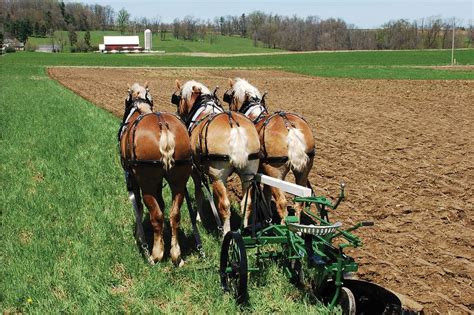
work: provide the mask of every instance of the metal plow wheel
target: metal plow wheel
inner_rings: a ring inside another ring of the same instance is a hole
[[[247,301],[248,297],[247,287],[248,277],[248,268],[247,255],[243,239],[239,232],[230,231],[225,235],[222,246],[220,261],[220,272],[221,284],[224,290],[232,294],[236,299],[238,303],[243,303]]]
[[[344,279],[344,295],[341,290],[340,304],[344,314],[423,314],[423,307],[417,303],[409,299],[402,295],[395,293],[376,284],[358,279]],[[343,296],[348,293],[353,296],[348,298],[354,301],[346,304],[347,297]]]

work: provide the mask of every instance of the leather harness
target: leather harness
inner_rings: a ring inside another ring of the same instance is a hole
[[[202,123],[204,124],[200,131],[198,138],[199,143],[198,150],[201,161],[230,161],[230,156],[226,154],[217,154],[209,153],[208,146],[208,134],[210,123],[218,116],[223,115],[227,115],[229,124],[232,129],[235,125],[240,128],[240,124],[235,119],[231,111],[224,111],[222,107],[213,95],[205,94],[207,95],[201,95],[197,98],[188,115],[187,116],[186,123],[190,135],[196,127]],[[198,120],[191,120],[201,106],[207,106],[212,103],[214,108],[218,108],[222,112],[209,114]],[[260,152],[256,152],[248,155],[248,159],[251,160],[259,159],[260,155]]]
[[[288,162],[288,156],[269,157],[266,150],[265,143],[265,133],[266,127],[270,122],[274,118],[278,116],[282,118],[286,128],[288,131],[292,128],[296,128],[293,122],[291,122],[287,116],[287,113],[283,111],[277,111],[266,118],[263,124],[263,128],[259,131],[262,139],[262,145],[260,161],[266,163],[284,163]],[[245,115],[250,111],[252,107],[260,106],[264,108],[262,111],[253,121],[254,125],[260,122],[268,112],[265,102],[265,93],[262,99],[255,96],[247,99],[242,105],[238,111]],[[224,95],[224,101],[230,104],[233,100],[235,91],[227,91]],[[306,153],[308,157],[315,157],[315,148],[313,147],[310,151]],[[293,113],[291,114],[297,116],[306,122],[304,118],[297,114]]]
[[[121,158],[122,164],[124,168],[128,168],[132,166],[158,166],[163,167],[163,162],[160,160],[144,160],[136,158],[136,150],[135,135],[138,125],[143,118],[150,115],[153,115],[157,117],[160,131],[164,128],[169,129],[169,124],[164,119],[161,112],[151,112],[153,113],[140,114],[136,120],[132,123],[131,128],[132,138],[131,136],[131,141],[127,142],[127,149],[130,150],[130,146],[131,144],[132,158],[130,159],[125,159],[121,153]],[[127,119],[129,115],[133,108],[137,109],[138,104],[142,103],[146,103],[153,107],[152,103],[147,99],[140,98],[132,101],[130,99],[126,100],[126,110],[124,115],[124,119]],[[125,130],[129,127],[130,123],[124,120],[121,125],[119,132],[119,142]],[[188,159],[174,160],[174,165],[177,166],[191,164],[192,162],[191,158]],[[181,119],[177,118],[182,123]]]
[[[287,116],[287,113],[283,111],[277,111],[266,118],[260,131],[262,138],[262,150],[263,156],[261,159],[262,162],[269,163],[284,163],[288,162],[288,156],[270,157],[268,156],[265,145],[265,131],[267,126],[273,118],[278,117],[282,118],[286,128],[288,131],[292,128],[296,128],[293,122],[290,121]],[[310,151],[306,152],[308,157],[315,157],[315,148],[313,147]],[[303,117],[297,114],[292,113],[292,115],[295,115],[305,121]]]

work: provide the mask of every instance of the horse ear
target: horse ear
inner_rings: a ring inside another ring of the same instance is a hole
[[[230,88],[232,88],[234,84],[234,82],[230,77],[228,80]]]
[[[177,78],[175,81],[175,82],[177,89],[180,90],[181,88],[181,84]]]
[[[128,82],[127,85],[129,92],[131,91],[131,86]]]
[[[147,80],[144,85],[145,89],[148,89],[149,86],[149,82]]]

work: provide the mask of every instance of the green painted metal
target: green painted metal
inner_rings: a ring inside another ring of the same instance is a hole
[[[299,271],[294,269],[292,262],[299,262],[298,266],[304,269],[304,275],[311,283],[315,296],[321,299],[324,295],[324,290],[328,283],[332,283],[334,289],[331,297],[326,300],[330,309],[334,308],[337,304],[344,281],[343,274],[350,272],[355,272],[359,269],[354,259],[344,254],[343,250],[348,247],[357,247],[362,246],[362,241],[351,232],[363,226],[374,225],[370,222],[361,222],[347,229],[336,228],[336,232],[321,236],[305,236],[290,231],[287,224],[292,223],[298,223],[299,219],[295,216],[289,216],[285,219],[286,225],[274,224],[253,232],[255,236],[244,236],[243,238],[246,249],[250,251],[255,251],[255,265],[249,267],[249,272],[261,272],[265,265],[260,262],[267,260],[282,260],[284,273],[290,278],[296,277]],[[344,185],[341,185],[341,191],[335,203],[323,196],[293,198],[295,202],[302,202],[306,205],[303,213],[314,221],[314,224],[325,225],[330,225],[328,209],[335,210],[344,198]],[[310,210],[310,204],[316,204],[318,215],[313,214]],[[337,238],[341,239],[337,246],[333,245],[333,240]]]

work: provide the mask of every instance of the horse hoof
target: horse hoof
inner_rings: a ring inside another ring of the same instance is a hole
[[[153,266],[155,265],[155,261],[153,257],[154,256],[149,256],[148,259],[149,264]]]
[[[179,268],[184,266],[185,262],[183,259],[179,259],[177,262],[173,262],[175,266]]]

